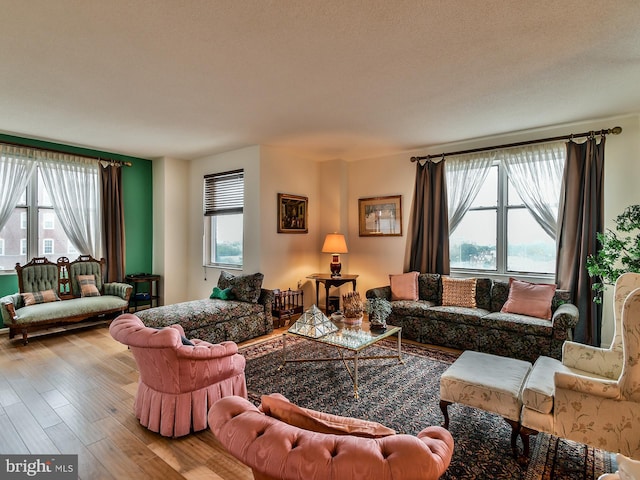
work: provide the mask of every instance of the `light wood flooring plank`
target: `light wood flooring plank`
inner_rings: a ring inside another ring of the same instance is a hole
[[[74,454],[78,455],[78,475],[79,479],[102,479],[109,480],[114,478],[109,472],[85,446],[82,442],[69,428],[66,424],[62,423],[46,429],[47,434],[58,448],[64,454]]]
[[[27,447],[28,451],[23,453],[42,454],[49,454],[60,453],[46,434],[41,426],[33,415],[23,403],[16,403],[5,408],[8,417],[17,432],[19,437]]]
[[[23,454],[30,453],[25,443],[23,442],[14,426],[6,414],[0,415],[0,451],[4,454]]]

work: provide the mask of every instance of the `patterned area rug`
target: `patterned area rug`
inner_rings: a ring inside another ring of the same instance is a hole
[[[441,374],[455,359],[455,355],[435,349],[403,343],[403,365],[395,359],[362,360],[359,365],[359,399],[354,399],[353,382],[341,361],[288,363],[282,369],[282,342],[279,337],[258,344],[242,348],[241,352],[247,359],[246,374],[250,400],[258,405],[262,394],[278,392],[300,406],[339,415],[356,417],[379,422],[401,433],[416,434],[428,425],[441,425],[443,420],[439,405],[439,379]],[[451,464],[442,479],[553,480],[595,480],[603,473],[615,471],[614,457],[609,453],[542,433],[531,437],[531,455],[529,465],[523,468],[512,458],[510,444],[510,426],[499,416],[461,405],[450,405],[450,430],[456,443]],[[308,358],[337,357],[335,350],[307,340],[288,338],[287,343],[287,358]],[[396,346],[395,340],[382,342],[366,351],[368,355],[391,355]]]

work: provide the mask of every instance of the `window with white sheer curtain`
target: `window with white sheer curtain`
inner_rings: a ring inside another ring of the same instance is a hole
[[[566,150],[565,143],[557,142],[488,152],[451,158],[446,160],[446,168],[450,225],[450,255],[452,271],[466,271],[511,275],[552,276],[555,272],[556,245],[555,240],[558,208]]]
[[[101,257],[101,238],[99,218],[98,163],[90,159],[23,147],[0,144],[0,238],[5,245],[4,255],[0,255],[0,271],[12,271],[17,263],[24,264],[32,258],[45,256],[54,263],[58,257],[68,255],[70,243],[78,251]]]

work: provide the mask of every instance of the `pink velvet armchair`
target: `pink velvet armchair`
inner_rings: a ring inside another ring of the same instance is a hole
[[[216,437],[229,452],[252,469],[255,480],[351,480],[356,479],[379,480],[436,480],[445,472],[450,463],[455,443],[450,433],[442,427],[436,426],[427,427],[416,436],[404,434],[392,434],[376,438],[368,438],[351,434],[322,433],[301,428],[267,415],[249,401],[239,397],[226,397],[215,403],[209,413],[209,425]],[[343,418],[349,423],[350,418],[330,416],[334,419]]]
[[[238,353],[237,345],[231,341],[214,344],[195,339],[190,340],[184,339],[184,331],[180,325],[159,329],[146,327],[137,316],[128,313],[119,316],[110,324],[110,333],[115,340],[129,346],[139,368],[139,383],[134,405],[135,415],[143,426],[164,436],[177,437],[207,428],[207,413],[211,406],[222,397],[233,395],[246,398],[247,394],[244,371],[246,362],[244,357]]]

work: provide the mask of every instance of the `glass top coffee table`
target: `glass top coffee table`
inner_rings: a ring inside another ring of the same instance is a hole
[[[305,362],[342,361],[353,382],[355,398],[359,398],[358,387],[358,360],[397,358],[399,362],[403,364],[401,349],[401,327],[389,326],[383,331],[371,330],[368,322],[363,321],[361,325],[353,326],[339,322],[334,322],[338,330],[317,338],[297,332],[288,331],[283,333],[282,347],[283,362],[280,369],[290,362]],[[337,350],[339,357],[311,358],[287,358],[287,337],[296,337],[333,347]],[[363,355],[364,351],[369,347],[380,341],[397,334],[397,353],[390,355]],[[348,361],[353,361],[353,370],[349,366]]]

